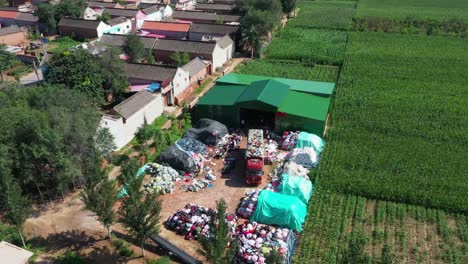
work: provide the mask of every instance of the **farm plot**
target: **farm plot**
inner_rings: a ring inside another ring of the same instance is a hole
[[[399,35],[375,33],[350,33],[350,41],[339,82],[329,135],[331,139],[322,159],[319,177],[320,184],[342,192],[365,196],[371,198],[408,203],[466,213],[468,212],[468,201],[465,194],[468,187],[466,153],[468,153],[468,102],[466,80],[468,80],[468,54],[466,50],[466,40],[455,38]]]
[[[290,20],[288,24],[291,27],[315,28],[347,30],[351,27],[353,14],[354,12],[356,3],[348,1],[340,1],[318,2],[303,1],[299,6],[300,10],[298,17]]]
[[[268,59],[281,59],[288,60],[311,61],[322,64],[327,64],[338,65],[342,63],[346,44],[347,33],[339,31],[322,30],[287,27],[278,34],[266,50],[265,55]]]
[[[459,18],[468,21],[468,1],[462,0],[446,0],[442,1],[438,0],[384,0],[386,1],[378,0],[359,0],[357,7],[356,14],[357,17],[380,17],[387,18],[404,19],[408,17],[412,17],[418,19],[425,19],[429,18],[439,20],[445,20]]]
[[[329,82],[335,82],[337,79],[339,68],[335,66],[313,65],[309,65],[309,66],[297,61],[277,60],[254,60],[246,64],[240,65],[234,70],[239,73],[256,75],[277,77],[295,79]]]
[[[351,246],[359,252],[354,252],[353,258],[358,254],[369,263],[391,263],[381,261],[385,259],[391,259],[393,263],[466,263],[468,259],[468,253],[465,245],[468,241],[467,230],[467,215],[455,214],[448,214],[440,210],[389,202],[370,200],[358,196],[337,194],[329,191],[317,190],[309,207],[310,214],[307,218],[300,245],[295,254],[295,263],[343,263],[350,255],[349,247]]]

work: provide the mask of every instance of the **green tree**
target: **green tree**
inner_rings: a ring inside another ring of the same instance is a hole
[[[128,35],[125,41],[123,49],[126,54],[131,62],[138,62],[145,57],[145,50],[144,45],[141,40],[140,37],[133,33]]]
[[[8,1],[4,0],[0,0],[0,7],[5,7],[8,3]]]
[[[84,0],[62,0],[61,2],[55,6],[56,8],[56,20],[59,21],[63,17],[81,18],[87,6],[87,2]]]
[[[103,102],[104,96],[103,85],[105,82],[105,76],[100,62],[91,54],[87,50],[78,49],[73,51],[67,51],[53,56],[51,60],[46,64],[47,68],[44,75],[46,82],[53,84],[62,84],[66,87],[73,90],[77,90],[88,96],[92,100],[99,103]]]
[[[104,82],[103,86],[104,90],[113,93],[113,98],[119,101],[122,99],[122,95],[127,89],[129,85],[124,70],[125,65],[123,61],[119,57],[121,53],[122,53],[120,49],[111,47],[107,49],[99,55],[99,60],[103,73]]]
[[[159,227],[161,207],[161,200],[157,192],[149,193],[145,195],[142,189],[142,185],[143,177],[133,178],[127,186],[128,197],[125,198],[120,209],[120,221],[124,226],[130,230],[130,234],[138,241],[140,242],[143,256],[145,259],[144,243],[147,238],[151,235],[159,232]]]
[[[100,160],[97,158],[94,164],[95,168],[93,173],[88,176],[88,180],[85,186],[84,190],[81,194],[87,209],[93,212],[97,215],[98,221],[101,222],[106,229],[108,234],[108,237],[111,238],[111,227],[115,220],[115,214],[113,207],[118,199],[117,194],[117,190],[114,181],[108,180],[107,173],[100,168]]]
[[[287,14],[289,17],[289,14],[295,10],[297,5],[297,0],[281,0],[281,5],[283,13]]]
[[[105,127],[103,127],[98,129],[94,138],[94,144],[101,158],[109,158],[110,154],[117,149],[117,147],[114,140],[115,140],[114,136],[111,134],[109,128]]]
[[[38,6],[37,14],[39,22],[46,27],[46,32],[50,34],[52,34],[56,32],[58,22],[56,19],[56,7],[52,5],[49,3],[40,3]]]
[[[4,79],[3,75],[3,71],[7,70],[18,64],[19,62],[14,54],[5,50],[4,46],[0,45],[0,73],[1,81],[5,80]]]
[[[110,14],[106,11],[104,11],[99,17],[98,15],[98,20],[105,22],[106,22],[111,19],[111,18]]]
[[[251,57],[253,58],[255,54],[255,50],[260,46],[261,40],[267,33],[272,31],[276,27],[279,22],[279,17],[270,11],[260,10],[252,8],[245,14],[241,20],[241,41],[250,49],[251,53]]]
[[[172,53],[170,57],[173,62],[178,66],[180,66],[182,64],[182,60],[181,55],[178,51],[176,51]]]
[[[188,63],[189,61],[190,63],[190,57],[189,53],[185,52],[184,52],[181,57],[181,62],[180,66],[182,66]]]
[[[225,256],[226,248],[228,244],[230,239],[228,235],[229,231],[228,224],[225,217],[226,217],[227,204],[223,198],[219,199],[221,200],[216,201],[216,210],[210,211],[210,219],[209,223],[210,229],[210,233],[208,237],[202,236],[199,240],[203,249],[199,252],[204,255],[209,263],[217,264],[226,262]]]
[[[153,50],[148,50],[147,55],[147,63],[150,64],[155,64],[156,62],[154,55],[152,51]]]
[[[121,168],[121,173],[117,178],[118,181],[120,185],[124,186],[126,185],[134,179],[140,167],[139,163],[134,159],[132,159],[122,165]]]
[[[2,206],[4,210],[5,214],[5,218],[8,222],[16,227],[20,236],[23,247],[26,247],[25,241],[22,232],[24,223],[31,211],[31,203],[30,199],[22,194],[22,190],[20,186],[16,180],[15,180],[10,172],[4,172],[0,176],[1,177],[0,181],[0,188],[2,192]],[[6,168],[2,168],[3,171]]]

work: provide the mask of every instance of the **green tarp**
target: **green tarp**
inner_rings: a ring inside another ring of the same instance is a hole
[[[320,154],[323,149],[325,145],[325,142],[318,136],[317,135],[305,132],[300,132],[296,145],[296,148],[300,148],[309,147],[313,148],[317,153],[318,154]]]
[[[260,223],[272,225],[276,225],[300,232],[302,231],[302,224],[304,223],[307,213],[307,207],[298,197],[272,192],[273,191],[262,190],[259,195],[256,209],[250,221],[255,221]]]
[[[287,174],[283,174],[281,177],[282,179],[281,183],[278,188],[278,192],[282,194],[287,195],[294,196],[300,199],[303,203],[307,204],[312,194],[313,190],[313,186],[310,180],[301,176],[291,176]]]

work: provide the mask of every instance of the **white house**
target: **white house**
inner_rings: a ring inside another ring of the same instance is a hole
[[[158,6],[154,5],[147,8],[145,8],[141,10],[147,16],[143,19],[146,21],[160,21],[164,18],[163,15],[163,9]]]
[[[85,39],[90,39],[99,38],[107,31],[111,28],[111,26],[101,21],[97,20],[87,20],[81,19],[67,18],[63,17],[58,24],[58,28],[61,36],[68,36],[77,37]]]
[[[5,241],[1,241],[0,244],[0,257],[1,263],[16,264],[27,264],[29,259],[33,254],[33,253],[29,251],[16,246]]]
[[[129,34],[132,30],[132,20],[124,17],[117,17],[111,19],[106,22],[110,27],[111,28],[103,33],[110,34]]]
[[[86,20],[97,20],[99,16],[101,16],[103,12],[103,9],[99,8],[95,8],[87,7],[84,12],[83,17]]]
[[[162,18],[166,18],[172,16],[173,12],[173,11],[172,7],[168,4],[160,3],[152,3],[154,4],[146,3],[140,3],[139,7],[144,13],[149,12],[150,12],[151,9],[148,8],[158,8],[162,13]],[[150,20],[153,21],[160,21],[158,20]],[[144,11],[146,10],[144,9],[150,9],[148,10]],[[145,20],[149,20],[151,19],[147,19]]]
[[[118,149],[120,149],[131,141],[138,130],[144,123],[144,122],[151,123],[163,113],[163,99],[160,92],[152,93],[145,89],[144,89],[124,101],[116,106],[107,114],[102,117],[100,123],[100,127],[109,128],[110,133],[114,136],[114,141]]]

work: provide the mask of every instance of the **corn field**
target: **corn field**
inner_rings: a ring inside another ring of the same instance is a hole
[[[300,15],[291,21],[288,26],[293,27],[314,28],[347,30],[351,27],[354,10],[356,3],[352,1],[328,1],[324,2],[310,1],[302,1],[299,5],[300,11]]]

